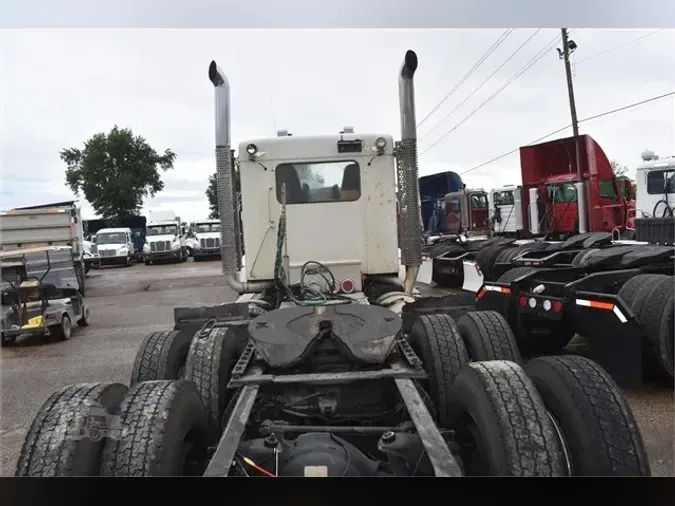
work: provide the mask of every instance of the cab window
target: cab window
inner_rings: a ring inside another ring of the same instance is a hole
[[[487,199],[485,194],[472,194],[470,197],[471,209],[483,209],[487,208]]]
[[[361,195],[360,167],[357,162],[349,160],[345,161],[317,162],[313,163],[283,163],[278,165],[275,170],[275,179],[277,200],[282,204],[282,185],[285,184],[286,190],[286,203],[290,205],[309,203],[350,202],[358,200]]]
[[[599,186],[600,194],[600,198],[608,200],[618,201],[618,196],[614,184],[614,180],[605,180],[600,182]]]
[[[512,191],[502,191],[493,193],[493,199],[494,205],[498,206],[507,205],[515,205],[514,192]]]
[[[669,169],[671,170],[660,170],[650,171],[647,175],[647,193],[651,195],[658,194],[671,193],[675,193],[675,170]]]
[[[552,185],[548,186],[549,198],[553,203],[566,203],[577,202],[576,188],[573,183],[564,183],[557,185]]]

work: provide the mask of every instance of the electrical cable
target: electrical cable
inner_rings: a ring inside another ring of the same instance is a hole
[[[421,127],[432,114],[437,111],[448,98],[454,94],[457,90],[480,66],[504,41],[513,31],[515,29],[506,29],[487,51],[478,61],[460,80],[437,104],[418,124],[417,128]]]
[[[557,36],[553,39],[522,68],[513,76],[500,88],[493,94],[484,101],[475,109],[447,132],[440,137],[432,144],[430,146],[420,153],[419,157],[422,156],[433,148],[481,109],[497,96],[546,55],[549,50],[552,49],[556,42],[558,37]]]
[[[637,102],[615,109],[579,120],[578,119],[578,124],[619,112],[640,106],[658,100],[666,98],[670,96],[675,95],[675,91]],[[519,151],[520,147],[517,148],[492,159],[486,162],[480,164],[460,173],[460,176],[483,167]],[[572,127],[572,124],[569,124],[537,139],[524,146],[531,146],[545,139]]]
[[[435,126],[417,140],[421,141],[438,127],[465,103],[477,92],[500,70],[533,38],[542,30],[538,29],[529,37],[507,58],[486,78],[458,105],[438,122]]]
[[[251,467],[255,469],[260,472],[266,476],[271,477],[278,477],[273,473],[269,471],[258,465],[249,458],[243,455],[239,454],[243,461]]]
[[[345,444],[341,442],[338,438],[337,439],[331,431],[328,436],[337,444],[342,447],[345,452],[347,458],[347,462],[341,476],[345,477],[348,471],[351,465],[351,453]]]
[[[601,52],[593,55],[574,62],[575,66],[576,65],[606,54],[622,48],[628,45],[638,41],[642,40],[659,32],[663,31],[663,29],[659,29],[631,40],[624,43]]]

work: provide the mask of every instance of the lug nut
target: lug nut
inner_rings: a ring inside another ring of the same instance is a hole
[[[390,443],[394,441],[396,437],[396,436],[395,432],[391,431],[386,431],[383,435],[382,433],[381,439],[383,443]]]

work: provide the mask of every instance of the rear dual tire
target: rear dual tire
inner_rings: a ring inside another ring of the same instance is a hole
[[[119,409],[120,437],[106,440],[101,457],[100,476],[131,477],[160,476],[199,476],[203,473],[209,447],[216,442],[216,434],[210,426],[208,416],[194,384],[180,380],[160,380],[137,383],[127,394]]]
[[[466,473],[472,475],[480,474],[499,476],[558,476],[563,474],[563,450],[554,436],[552,424],[541,401],[520,367],[514,363],[503,361],[469,363],[469,354],[455,321],[447,314],[420,315],[412,325],[408,340],[422,361],[430,379],[424,383],[436,408],[436,421],[441,428],[455,430],[460,448],[459,454]],[[533,428],[531,420],[535,420],[538,428]]]
[[[643,441],[635,419],[622,392],[606,371],[598,364],[582,356],[539,357],[524,365],[524,371],[533,383],[549,413],[565,454],[567,473],[576,476],[650,476],[649,464]],[[458,321],[458,327],[473,360],[501,360],[521,361],[514,338],[504,318],[495,311],[468,312]]]
[[[15,476],[51,477],[82,476],[99,476],[99,464],[104,445],[116,429],[113,423],[106,427],[106,422],[113,422],[128,389],[125,385],[114,383],[72,384],[52,394],[42,406],[27,432],[17,464]],[[101,426],[101,417],[106,419]]]

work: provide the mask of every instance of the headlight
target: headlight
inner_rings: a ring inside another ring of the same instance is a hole
[[[174,242],[172,245],[172,250],[176,250],[180,249],[181,246],[179,242]]]
[[[123,247],[119,249],[117,254],[119,255],[117,256],[122,256],[127,255],[129,251],[128,248],[124,247]]]
[[[145,243],[143,246],[143,252],[145,253],[149,253],[150,251],[150,247],[148,243]]]

